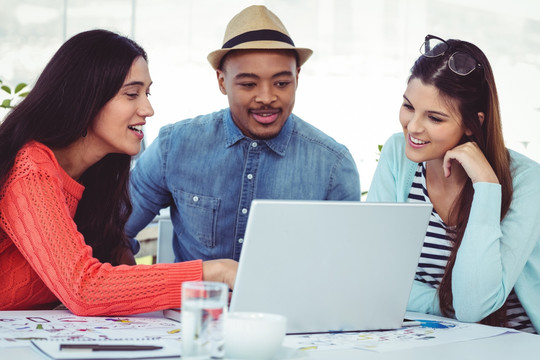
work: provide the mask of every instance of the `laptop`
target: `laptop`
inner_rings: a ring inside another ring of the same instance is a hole
[[[395,329],[402,327],[407,304],[432,208],[431,204],[409,203],[372,203],[344,201],[253,200],[250,212],[229,311],[243,311],[276,313],[287,316],[287,334]]]

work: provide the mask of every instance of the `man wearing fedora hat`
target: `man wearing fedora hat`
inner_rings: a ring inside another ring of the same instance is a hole
[[[239,13],[228,23],[222,48],[208,54],[208,60],[216,72],[220,91],[228,97],[229,108],[164,126],[156,139],[140,157],[131,174],[131,194],[134,210],[126,226],[126,234],[132,238],[155,217],[161,209],[170,206],[170,213],[174,228],[173,245],[176,261],[222,258],[239,259],[251,202],[255,199],[340,200],[360,201],[359,175],[354,161],[347,148],[292,113],[300,68],[313,52],[309,49],[296,47],[279,18],[264,6],[250,6]]]

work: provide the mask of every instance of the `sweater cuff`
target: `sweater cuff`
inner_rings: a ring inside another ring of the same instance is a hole
[[[501,211],[502,193],[500,184],[481,182],[473,184],[474,191],[474,195],[470,213],[469,219],[475,219],[475,223],[484,226],[495,227],[499,227],[500,223]]]
[[[168,274],[168,286],[170,290],[169,294],[170,298],[170,303],[176,307],[180,308],[181,304],[181,284],[186,281],[202,281],[203,277],[202,270],[202,260],[198,259],[200,260],[187,261],[175,264],[178,266],[170,270]]]

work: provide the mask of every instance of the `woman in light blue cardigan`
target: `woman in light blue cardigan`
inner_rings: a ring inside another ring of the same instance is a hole
[[[424,201],[431,202],[434,208],[432,220],[436,217],[448,237],[448,256],[442,256],[444,264],[440,280],[428,281],[417,271],[407,310],[455,317],[460,321],[485,323],[500,326],[510,326],[532,332],[540,332],[540,165],[532,160],[505,147],[502,134],[498,98],[491,67],[483,52],[474,45],[465,41],[441,39],[428,34],[421,50],[422,54],[412,68],[399,116],[404,134],[395,134],[385,143],[367,198],[367,202],[395,202]],[[515,307],[519,308],[521,325],[515,319]],[[518,298],[510,305],[509,295],[512,291]],[[423,254],[432,251],[425,247],[430,241],[427,234]]]

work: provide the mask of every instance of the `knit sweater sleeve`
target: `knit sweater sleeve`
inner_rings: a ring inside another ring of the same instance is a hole
[[[180,306],[181,282],[189,280],[200,280],[202,276],[202,264],[201,260],[172,264],[145,265],[129,266],[125,265],[113,266],[107,263],[101,263],[92,256],[92,248],[86,245],[73,220],[63,192],[63,183],[56,164],[52,160],[26,170],[23,175],[11,174],[0,195],[0,225],[47,287],[76,315],[122,315],[153,311]]]
[[[502,195],[500,184],[475,183],[473,200],[466,230],[459,248],[452,274],[453,304],[457,319],[463,321],[477,321],[498,309],[503,305],[512,289],[519,290],[518,297],[536,328],[540,329],[540,321],[538,307],[540,296],[539,276],[540,270],[540,259],[536,256],[535,249],[540,240],[540,186],[538,180],[540,176],[540,165],[520,154],[510,151],[512,162],[513,193],[510,207],[503,220],[500,220]]]
[[[418,164],[413,162],[406,157],[404,137],[402,133],[395,133],[385,143],[381,151],[381,154],[369,190],[367,197],[367,202],[407,202],[409,192]]]

